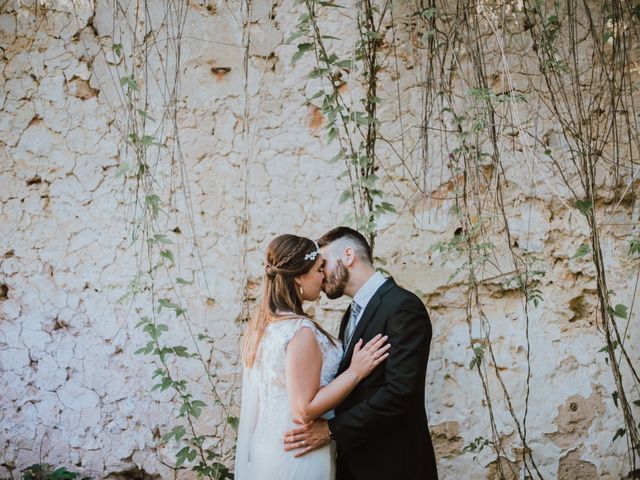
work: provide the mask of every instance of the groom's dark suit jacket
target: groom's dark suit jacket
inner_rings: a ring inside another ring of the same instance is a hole
[[[376,292],[367,305],[361,317],[339,368],[338,374],[342,373],[350,364],[355,343],[361,338],[366,342],[379,333],[389,335],[390,356],[367,377],[363,379],[335,411],[336,417],[329,421],[329,427],[337,442],[337,480],[375,480],[380,479],[437,480],[436,463],[425,411],[425,380],[432,330],[428,314],[424,305],[418,297],[397,285],[390,277]],[[340,339],[344,340],[344,332],[350,313],[348,309],[343,316],[340,328]]]

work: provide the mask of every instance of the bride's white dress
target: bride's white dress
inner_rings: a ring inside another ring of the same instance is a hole
[[[342,348],[337,341],[335,346],[320,332],[310,320],[301,318],[276,321],[267,327],[257,354],[253,367],[244,369],[241,412],[236,453],[236,480],[333,480],[335,476],[335,455],[333,443],[311,452],[300,458],[295,458],[293,451],[284,451],[284,432],[300,425],[294,423],[288,398],[285,371],[287,346],[297,331],[302,328],[309,328],[314,332],[323,357],[320,385],[324,386],[333,380],[338,369],[342,354]],[[322,418],[331,419],[334,412],[328,412]]]

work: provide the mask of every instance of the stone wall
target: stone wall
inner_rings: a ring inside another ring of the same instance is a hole
[[[0,7],[1,89],[0,139],[2,162],[0,180],[0,477],[39,462],[65,466],[99,478],[137,478],[143,474],[162,478],[194,476],[185,467],[173,472],[178,444],[160,438],[184,419],[176,418],[180,405],[172,392],[153,390],[154,358],[133,354],[148,338],[135,324],[153,308],[148,292],[176,292],[189,314],[177,317],[163,309],[157,317],[169,326],[169,343],[200,347],[202,358],[171,358],[168,365],[208,404],[196,425],[199,431],[223,441],[219,447],[232,458],[233,431],[226,423],[227,414],[238,414],[240,374],[238,346],[243,316],[259,294],[264,247],[277,233],[294,232],[313,237],[340,223],[347,207],[337,199],[348,184],[341,164],[328,163],[338,146],[326,143],[325,120],[317,102],[304,103],[318,87],[318,80],[305,78],[315,64],[310,55],[292,65],[296,45],[285,43],[303,9],[291,1],[255,1],[249,14],[241,3],[192,0],[184,5],[153,0],[145,12],[142,3],[10,0]],[[616,388],[602,349],[604,343],[596,293],[596,273],[589,256],[574,257],[574,252],[590,237],[587,221],[572,205],[567,187],[544,159],[543,148],[552,148],[560,157],[567,152],[556,121],[533,91],[542,84],[518,3],[506,9],[505,35],[491,28],[492,11],[486,5],[483,44],[490,90],[499,94],[508,84],[526,100],[504,106],[498,131],[505,182],[501,189],[513,247],[534,255],[545,274],[538,284],[543,299],[539,306],[528,305],[512,282],[514,269],[494,189],[492,166],[479,175],[479,196],[486,205],[486,226],[496,245],[478,277],[483,318],[470,305],[462,255],[449,257],[433,246],[460,236],[460,222],[453,207],[463,179],[449,161],[458,137],[442,133],[453,124],[443,112],[436,112],[425,130],[425,59],[411,33],[415,4],[398,4],[385,35],[388,55],[380,74],[381,136],[389,142],[379,141],[380,186],[397,211],[379,218],[376,254],[399,283],[425,298],[434,328],[425,398],[442,479],[499,478],[499,470],[522,479],[522,446],[510,408],[521,426],[526,407],[529,448],[544,479],[616,479],[625,473],[626,438],[611,440],[624,421],[611,396]],[[639,264],[626,254],[639,217],[635,170],[625,169],[615,178],[604,167],[596,210],[603,222],[602,245],[615,302],[632,306]],[[134,72],[153,136],[163,145],[148,153],[163,211],[158,227],[173,243],[174,267],[146,277],[145,231],[135,176],[125,167],[135,161],[135,150],[126,139],[139,117],[128,107],[126,86],[119,79]],[[477,453],[461,451],[478,437],[491,438],[490,419],[471,344],[487,336],[493,345],[495,360],[484,360],[496,426],[506,454],[499,459],[489,445]],[[478,107],[468,96],[474,63],[462,46],[452,78],[455,105],[467,113]],[[334,47],[348,54],[354,39],[349,13],[333,12],[322,15],[324,33],[342,38]],[[322,300],[309,309],[334,333],[345,302]],[[629,325],[622,321],[628,350],[637,366],[640,329],[633,308]],[[347,76],[344,92],[356,98],[362,93],[356,79]],[[618,146],[634,160],[638,150],[621,140]],[[530,358],[530,395],[526,397],[527,354]],[[170,287],[177,275],[190,283]],[[640,76],[635,68],[629,81],[637,86]],[[499,379],[503,381],[512,405],[507,404]],[[181,23],[185,26],[180,39],[173,34]],[[629,55],[640,62],[636,43]]]

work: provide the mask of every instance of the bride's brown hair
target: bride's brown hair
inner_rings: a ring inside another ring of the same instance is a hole
[[[310,271],[315,264],[317,259],[315,255],[310,259],[309,254],[313,254],[317,249],[316,243],[307,238],[289,234],[285,234],[277,237],[271,241],[267,247],[263,294],[258,309],[250,321],[243,340],[242,352],[244,364],[249,368],[253,366],[259,346],[265,331],[269,323],[286,319],[303,317],[311,320],[302,308],[302,301],[297,293],[297,286],[295,278]],[[335,345],[334,338],[315,322],[316,327]]]

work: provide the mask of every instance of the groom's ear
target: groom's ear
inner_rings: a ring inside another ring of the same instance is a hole
[[[343,252],[342,259],[342,260],[345,266],[350,266],[353,264],[355,257],[355,252],[353,248],[349,246],[346,246]]]

